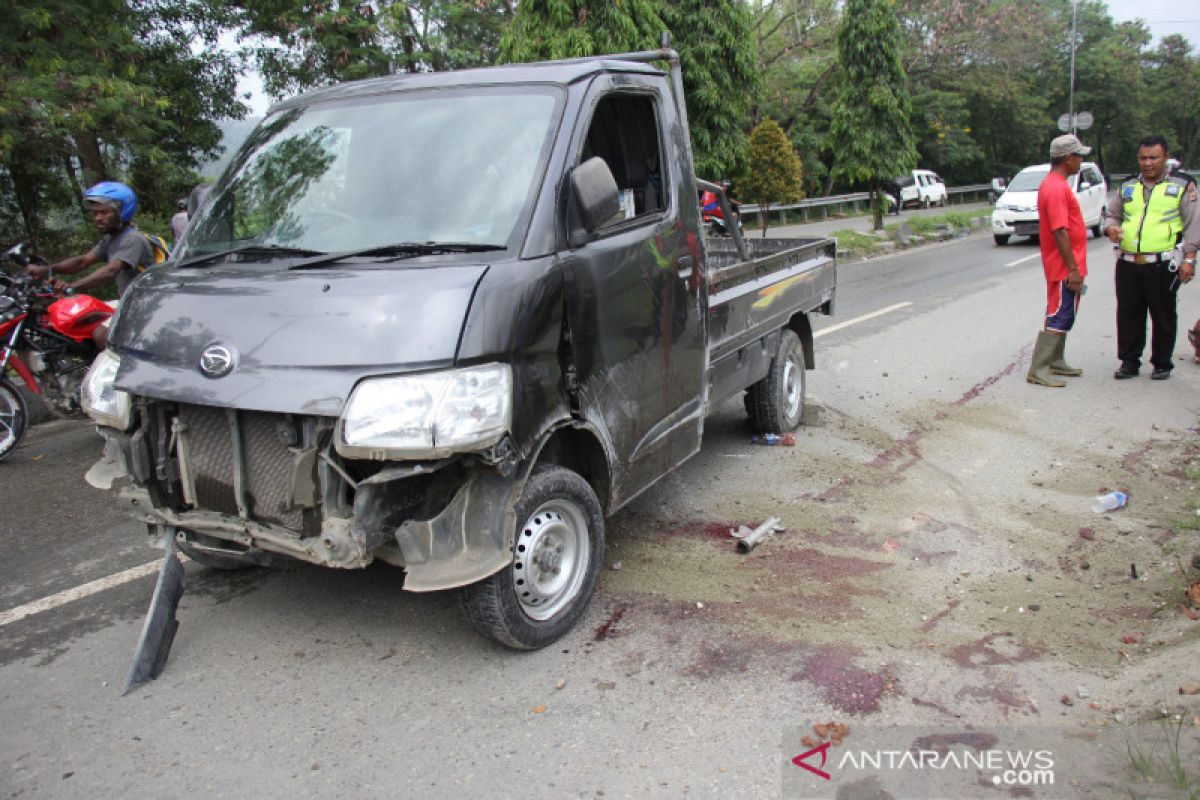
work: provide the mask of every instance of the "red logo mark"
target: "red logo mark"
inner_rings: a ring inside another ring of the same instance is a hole
[[[823,742],[822,744],[796,756],[792,759],[792,763],[797,766],[805,769],[821,777],[826,780],[831,780],[831,775],[819,768],[804,762],[806,759],[815,754],[820,754],[820,767],[824,767],[826,761],[828,748],[831,746],[831,742]]]

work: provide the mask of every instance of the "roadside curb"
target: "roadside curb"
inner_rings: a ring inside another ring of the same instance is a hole
[[[928,245],[985,235],[990,233],[990,216],[971,217],[971,227],[967,229],[956,229],[947,224],[940,225],[933,231],[922,234],[914,234],[906,230],[907,226],[902,222],[900,229],[892,232],[868,232],[864,236],[873,236],[882,240],[877,243],[877,249],[866,253],[860,252],[853,249],[838,250],[837,257],[839,262],[848,263],[877,260],[883,257],[891,256]]]

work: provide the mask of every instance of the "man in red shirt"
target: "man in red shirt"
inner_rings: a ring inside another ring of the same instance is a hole
[[[1075,192],[1067,179],[1079,172],[1083,157],[1092,151],[1072,135],[1064,135],[1054,139],[1050,147],[1051,169],[1038,190],[1038,205],[1040,245],[1048,296],[1044,329],[1038,334],[1027,379],[1030,383],[1053,387],[1063,387],[1067,384],[1054,375],[1081,376],[1082,370],[1071,367],[1064,361],[1065,337],[1073,326],[1086,275],[1087,232]]]

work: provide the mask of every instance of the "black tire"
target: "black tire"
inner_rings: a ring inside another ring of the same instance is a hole
[[[1099,217],[1096,224],[1092,226],[1091,230],[1095,238],[1101,238],[1104,234],[1104,219],[1108,210],[1102,207]]]
[[[993,238],[996,245],[1003,246],[1007,244],[1010,238],[1010,235],[994,234]]]
[[[203,566],[218,570],[229,571],[241,571],[265,565],[265,558],[256,558],[251,553],[244,556],[228,553],[216,553],[198,548],[177,536],[175,542],[176,548],[190,559]]]
[[[482,635],[516,650],[535,650],[551,644],[572,629],[584,611],[594,591],[603,558],[606,528],[601,507],[591,486],[574,471],[555,465],[540,465],[534,469],[515,508],[517,523],[513,563],[486,579],[459,591],[459,605],[466,621]]]
[[[945,208],[947,204],[947,196],[943,195],[939,200],[938,204],[940,208]]]
[[[795,429],[803,418],[805,398],[805,373],[806,367],[803,349],[799,337],[790,329],[786,328],[781,331],[777,348],[767,375],[748,389],[745,398],[745,406],[752,426],[757,432],[772,433],[783,433]]]
[[[5,460],[19,445],[23,439],[28,428],[28,410],[24,399],[18,387],[7,379],[0,378],[0,461]]]
[[[928,196],[923,196],[920,200],[920,204],[922,209],[927,209],[931,206],[931,202]]]

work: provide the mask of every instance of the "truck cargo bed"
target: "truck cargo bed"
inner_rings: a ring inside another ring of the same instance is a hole
[[[709,359],[712,364],[786,325],[793,315],[818,311],[831,314],[836,286],[835,240],[827,238],[792,239],[765,239],[749,238],[745,240],[750,259],[742,261],[731,239],[709,239],[706,243],[706,267],[709,286],[708,308]]]

